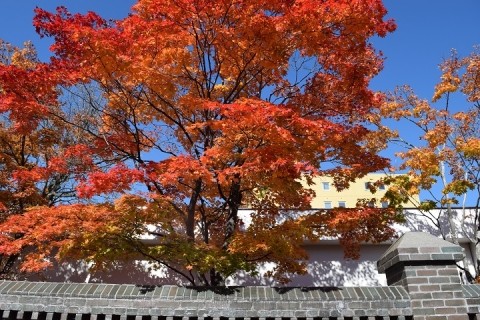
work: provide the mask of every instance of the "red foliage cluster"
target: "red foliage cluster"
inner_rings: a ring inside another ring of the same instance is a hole
[[[368,88],[370,79],[382,69],[382,60],[368,41],[374,35],[384,36],[395,28],[392,22],[383,20],[386,11],[380,0],[235,1],[179,0],[152,1],[139,0],[127,18],[110,23],[93,13],[71,14],[61,6],[55,14],[37,8],[34,24],[39,35],[54,38],[52,61],[27,69],[14,65],[0,65],[0,111],[6,113],[18,133],[30,134],[44,121],[57,121],[82,138],[48,160],[48,165],[17,170],[14,179],[36,183],[48,173],[70,174],[78,196],[91,198],[91,207],[66,206],[35,209],[7,220],[1,229],[19,236],[3,235],[2,248],[4,254],[19,254],[19,248],[31,247],[41,259],[56,246],[63,257],[80,254],[73,247],[87,248],[86,239],[99,245],[98,252],[113,252],[117,254],[91,255],[87,249],[84,257],[101,264],[103,257],[122,258],[128,250],[137,251],[155,262],[181,274],[193,284],[221,284],[224,278],[239,270],[253,271],[258,263],[273,261],[278,265],[271,275],[283,280],[286,272],[303,273],[305,255],[300,246],[305,237],[313,240],[325,235],[340,235],[352,256],[359,241],[381,241],[391,234],[388,224],[396,218],[396,214],[365,209],[314,214],[308,217],[281,219],[281,208],[307,209],[314,192],[307,186],[315,175],[330,174],[341,189],[356,178],[385,167],[388,161],[378,155],[379,137],[368,126],[380,102],[379,97]],[[254,209],[253,223],[245,228],[237,212],[242,205]],[[119,199],[114,207],[107,201],[101,218],[94,214],[102,195]],[[158,238],[158,246],[144,247],[138,238],[142,231]],[[104,238],[107,234],[120,238],[114,251],[92,237]],[[67,114],[66,93],[80,109]],[[41,267],[27,258],[24,269],[37,270]],[[136,236],[127,237],[114,227],[119,224]],[[66,142],[58,135],[55,146]],[[311,228],[314,221],[322,224],[320,228]],[[76,223],[89,226],[75,230]],[[31,242],[33,234],[43,241]]]

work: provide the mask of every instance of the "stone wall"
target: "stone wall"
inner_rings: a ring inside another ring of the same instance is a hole
[[[38,319],[42,313],[48,315],[62,315],[67,318],[78,314],[87,315],[117,315],[124,318],[128,316],[211,318],[290,318],[334,318],[376,316],[396,318],[412,315],[408,293],[401,287],[361,287],[339,288],[286,288],[252,287],[229,288],[225,289],[191,288],[173,286],[145,287],[131,285],[75,284],[20,282],[7,282],[0,283],[0,292],[1,296],[0,309],[5,311],[12,310],[36,313],[34,318]],[[8,319],[22,319],[18,314]]]
[[[438,319],[459,320],[476,319],[480,309],[480,285],[462,285],[455,263],[464,257],[460,247],[425,233],[407,233],[388,249],[378,263],[379,272],[385,272],[389,286],[381,287],[261,287],[193,288],[173,286],[146,286],[103,284],[86,284],[6,281],[0,282],[0,312],[2,319],[45,320],[224,320],[232,319],[273,320],[297,319],[302,320],[333,320],[337,319],[374,320],[389,319],[393,320],[422,319],[434,320]]]

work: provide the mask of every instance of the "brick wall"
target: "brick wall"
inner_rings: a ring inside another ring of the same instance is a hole
[[[462,285],[455,263],[463,257],[462,248],[424,233],[408,233],[391,246],[378,262],[378,270],[386,273],[389,286],[383,287],[306,287],[300,288],[284,287],[280,288],[264,287],[196,288],[172,286],[147,286],[100,284],[86,284],[6,281],[0,282],[0,314],[2,319],[45,320],[225,320],[231,319],[274,320],[298,319],[303,320],[378,320],[385,319],[398,320],[421,319],[435,320],[439,319],[458,320],[476,319],[480,309],[480,285]]]
[[[437,238],[429,234],[420,232],[412,232],[406,234],[391,246],[378,262],[378,271],[386,273],[388,285],[395,285],[404,287],[409,294],[413,313],[415,319],[431,319],[468,320],[467,305],[463,287],[456,263],[464,258],[463,249],[459,246]]]
[[[258,318],[275,319],[296,318],[313,319],[324,318],[373,317],[378,316],[395,318],[413,315],[407,291],[400,287],[362,287],[340,288],[289,288],[247,287],[220,289],[199,288],[195,289],[175,286],[145,287],[129,285],[78,284],[19,282],[6,281],[0,284],[1,303],[0,310],[15,310],[65,316],[78,314],[93,315],[143,316],[158,317],[221,318]]]

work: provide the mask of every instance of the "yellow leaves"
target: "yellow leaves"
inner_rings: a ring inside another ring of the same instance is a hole
[[[0,39],[0,65],[9,65],[18,67],[25,70],[34,69],[38,62],[37,53],[35,48],[32,43],[33,42],[28,41],[23,43],[23,47],[16,47]]]
[[[469,181],[465,180],[456,180],[446,185],[442,191],[443,194],[446,194],[451,193],[458,196],[458,195],[462,195],[473,189],[475,186],[475,184]]]
[[[411,118],[415,119],[419,119],[418,122],[427,121],[433,121],[437,118],[438,114],[437,110],[431,107],[427,101],[417,97],[409,86],[397,87],[394,92],[389,94],[383,103],[380,108],[380,115],[385,118],[390,118],[396,120]]]
[[[454,198],[446,197],[447,198],[442,198],[440,202],[440,203],[442,206],[451,205],[458,205],[459,201],[458,200]]]
[[[470,122],[468,121],[474,119],[471,119],[471,114],[467,112],[458,112],[454,114],[453,114],[452,118],[460,123]]]
[[[433,111],[431,107],[427,101],[423,100],[419,100],[415,99],[415,104],[413,105],[412,114],[413,117],[419,118],[425,115],[429,116]],[[409,98],[412,99],[412,97]]]
[[[11,64],[18,67],[22,68],[26,70],[30,69],[34,69],[38,62],[36,49],[31,42],[25,42],[23,48],[15,48],[15,49],[11,57]]]
[[[467,96],[469,102],[476,102],[480,101],[480,47],[476,47],[475,50],[469,57],[465,58],[464,62],[466,65],[466,71],[463,77],[464,86],[463,86],[462,90]]]
[[[479,135],[480,117],[480,112],[477,105],[480,89],[479,74],[480,56],[477,49],[470,55],[462,59],[458,58],[455,52],[445,61],[440,66],[442,73],[441,79],[435,88],[435,92],[432,100],[438,104],[438,100],[443,97],[447,98],[443,108],[432,105],[416,97],[411,89],[405,87],[388,97],[383,107],[383,114],[397,120],[405,119],[419,131],[419,141],[405,141],[400,137],[399,142],[405,142],[406,151],[397,155],[404,160],[399,169],[407,169],[409,174],[408,184],[398,184],[398,190],[392,189],[392,198],[401,198],[396,196],[402,188],[408,193],[417,192],[421,190],[428,190],[433,193],[435,201],[422,203],[418,207],[423,210],[428,210],[436,205],[459,204],[458,196],[471,195],[470,191],[478,182],[478,159],[480,159],[480,139]],[[454,113],[450,109],[459,108],[458,102],[451,94],[467,96],[463,105],[459,105],[464,111]],[[432,188],[437,183],[444,183],[443,188],[438,188],[437,195]],[[468,102],[475,102],[469,106]]]
[[[443,121],[442,122],[438,122],[435,127],[431,128],[429,131],[424,134],[424,138],[428,143],[429,148],[435,148],[440,146],[446,143],[448,138],[452,131],[453,130],[450,125]]]
[[[480,87],[478,74],[479,58],[478,52],[476,51],[467,57],[460,60],[454,51],[451,57],[439,65],[442,72],[441,81],[437,84],[432,101],[437,102],[442,96],[447,99],[443,109],[430,104],[416,97],[410,88],[404,87],[388,97],[383,107],[383,114],[397,120],[404,119],[420,132],[418,141],[407,141],[405,145],[408,151],[398,154],[404,161],[400,168],[409,170],[411,183],[419,190],[424,189],[428,190],[436,183],[439,177],[448,182],[442,192],[438,197],[438,201],[449,201],[453,203],[458,200],[448,198],[449,193],[456,196],[468,193],[472,182],[476,184],[477,165],[472,162],[480,158],[480,139],[478,135],[480,122],[479,113],[477,106],[467,107],[461,107],[467,111],[454,113],[450,111],[453,101],[450,93],[467,94],[467,102],[474,102]],[[404,141],[401,136],[399,142]]]
[[[393,130],[387,126],[380,125],[376,131],[369,132],[365,137],[365,147],[376,152],[386,149],[389,141],[393,139],[398,137],[399,135],[397,130]]]
[[[402,164],[401,169],[410,169],[410,173],[412,177],[411,180],[414,184],[425,189],[429,189],[436,180],[435,178],[432,178],[440,175],[440,161],[442,160],[441,156],[436,153],[434,149],[422,148],[415,148],[404,153],[398,154],[402,158],[407,160]]]
[[[458,148],[459,151],[463,153],[466,158],[475,159],[480,159],[480,137],[471,137],[466,140],[466,141],[462,139],[457,140]]]
[[[461,149],[464,153],[465,157],[469,158],[478,159],[480,158],[480,139],[476,138],[470,138],[461,148]]]
[[[458,90],[460,82],[460,79],[457,77],[448,77],[442,76],[442,82],[436,85],[433,97],[432,96],[432,101],[436,101],[440,99],[445,93],[452,93]]]
[[[436,85],[434,93],[432,100],[434,102],[438,101],[444,94],[448,93],[452,93],[457,91],[462,81],[459,74],[459,70],[463,63],[458,58],[455,51],[453,50],[450,58],[443,62],[440,66],[440,68],[442,71],[441,81]]]
[[[381,114],[382,116],[386,116],[391,117],[397,120],[406,115],[408,114],[403,110],[405,104],[399,101],[393,100],[389,100],[391,101],[387,101],[381,105],[381,110],[380,108]]]
[[[435,201],[431,200],[426,200],[428,201],[423,201],[419,204],[418,209],[424,211],[429,211],[434,209],[437,208],[437,203]]]
[[[120,211],[127,211],[139,209],[144,209],[144,208],[147,204],[147,202],[145,198],[135,195],[133,195],[125,194],[115,200],[114,202],[114,206],[115,210]]]
[[[453,51],[451,57],[441,64],[440,67],[442,71],[441,81],[435,88],[434,95],[432,99],[434,102],[439,100],[444,94],[460,91],[466,95],[469,102],[475,102],[480,100],[480,56],[479,49],[477,46],[470,55],[462,59],[458,57],[455,51]]]
[[[283,279],[285,272],[301,274],[305,272],[305,262],[307,257],[304,249],[301,245],[305,239],[313,240],[314,238],[310,224],[306,219],[295,219],[291,216],[286,216],[284,221],[280,221],[279,217],[267,217],[268,213],[259,211],[252,213],[252,222],[249,227],[245,230],[236,234],[230,246],[230,250],[239,255],[244,256],[249,261],[265,262],[270,261],[276,263],[276,268],[266,275],[280,281],[286,280]]]

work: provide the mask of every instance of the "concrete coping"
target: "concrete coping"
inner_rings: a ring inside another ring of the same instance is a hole
[[[4,281],[0,283],[0,315],[3,319],[18,320],[57,320],[88,319],[89,315],[110,315],[105,320],[122,320],[132,320],[132,316],[139,316],[144,320],[148,317],[162,317],[192,320],[219,319],[225,320],[246,319],[296,319],[303,318],[313,320],[317,318],[328,319],[343,319],[348,316],[358,320],[363,316],[397,318],[413,316],[410,297],[405,288],[399,286],[379,287],[244,287],[210,288],[204,287],[192,288],[169,285],[159,286],[147,286],[108,284],[55,283]],[[24,313],[43,313],[43,317],[23,319],[14,315]],[[47,313],[58,317],[44,318]],[[14,316],[9,315],[10,310]]]
[[[391,267],[399,263],[407,264],[411,263],[428,265],[437,263],[441,261],[447,264],[453,264],[458,261],[462,260],[465,256],[463,248],[457,245],[424,232],[407,232],[394,243],[390,247],[378,261],[377,266],[379,272],[383,273]]]
[[[408,300],[410,295],[401,287],[269,287],[257,286],[235,287],[184,287],[172,285],[154,286],[149,286],[122,284],[78,283],[33,282],[25,281],[11,281],[5,280],[0,282],[0,296],[5,295],[39,296],[79,298],[108,299],[175,300],[200,301],[238,300],[245,301],[289,301],[293,300],[310,301],[329,301],[352,300],[372,301],[383,300]]]

